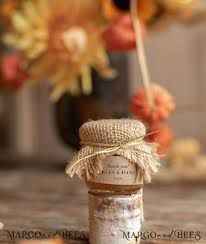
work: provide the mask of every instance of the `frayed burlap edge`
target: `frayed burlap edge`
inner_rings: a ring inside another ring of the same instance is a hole
[[[82,147],[75,157],[69,163],[66,169],[66,173],[72,178],[75,174],[81,178],[85,178],[89,179],[92,177],[94,177],[100,173],[102,169],[102,158],[107,156],[114,155],[118,155],[123,157],[127,159],[132,163],[136,164],[138,169],[137,174],[138,179],[143,180],[146,182],[151,182],[151,174],[158,172],[159,162],[159,157],[156,152],[157,145],[152,143],[148,143],[143,140],[140,142],[134,143],[130,143],[120,146],[108,148],[109,147],[96,147],[87,145]]]

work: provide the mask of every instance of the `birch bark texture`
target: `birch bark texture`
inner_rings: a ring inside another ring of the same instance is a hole
[[[89,192],[89,239],[91,244],[106,244],[110,243],[127,244],[133,244],[140,243],[140,240],[136,237],[141,229],[141,212],[142,194],[142,190],[140,190],[134,194],[126,195],[107,195],[96,193]]]

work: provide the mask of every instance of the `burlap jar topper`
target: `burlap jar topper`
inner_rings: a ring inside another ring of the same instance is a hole
[[[151,182],[151,174],[157,172],[159,164],[156,152],[157,145],[155,144],[145,142],[144,139],[146,135],[146,129],[143,123],[137,120],[127,119],[122,119],[118,120],[113,119],[109,120],[90,121],[84,124],[80,129],[80,141],[82,146],[80,151],[76,154],[67,167],[66,172],[72,177],[76,175],[82,178],[87,177],[87,179],[95,176],[101,172],[102,168],[102,158],[111,155],[117,155],[122,156],[127,159],[132,163],[136,164],[139,170],[137,170],[137,177],[147,182]]]

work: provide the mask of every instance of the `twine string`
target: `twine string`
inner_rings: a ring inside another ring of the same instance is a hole
[[[158,131],[154,131],[141,136],[131,141],[124,143],[117,145],[119,144],[109,144],[90,142],[86,142],[82,141],[81,144],[85,146],[98,147],[104,147],[106,148],[102,150],[98,150],[98,151],[85,156],[77,160],[71,165],[69,165],[69,166],[66,170],[72,177],[73,175],[73,169],[75,169],[78,164],[81,163],[81,162],[96,156],[110,153],[115,152],[121,149],[130,149],[139,145],[144,144],[150,145],[150,143],[145,142],[144,139],[146,137],[153,134],[158,133]],[[151,153],[140,149],[138,147],[138,152],[142,154],[146,154],[147,156],[151,156]]]
[[[138,4],[137,6],[138,0],[130,0],[130,12],[134,30],[135,35],[136,49],[136,54],[138,61],[139,59],[139,64],[141,75],[142,81],[145,88],[146,95],[147,97],[148,103],[151,109],[153,109],[154,105],[153,96],[152,97],[151,81],[148,66],[146,58],[145,50],[143,40],[141,26],[138,16]],[[137,48],[138,46],[138,50]]]

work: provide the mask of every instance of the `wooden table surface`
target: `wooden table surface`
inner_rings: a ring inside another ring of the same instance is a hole
[[[88,222],[87,199],[87,190],[83,183],[76,179],[71,179],[65,175],[63,170],[55,171],[42,170],[42,171],[28,169],[20,170],[0,170],[0,220],[4,225],[4,229],[0,231],[0,243],[15,243],[9,236],[8,231],[17,231],[14,233],[22,233],[22,231],[40,231],[45,234],[52,234],[59,230],[66,229],[70,235],[67,239],[66,243],[87,243],[87,241],[78,241],[74,242],[68,239],[73,235],[79,239],[78,233],[75,234],[72,230],[87,231]],[[200,231],[201,239],[198,243],[206,243],[206,199],[205,184],[182,184],[164,185],[152,183],[144,188],[144,204],[146,221],[143,226],[143,231],[154,231],[160,236],[154,239],[147,240],[143,240],[142,243],[189,243],[195,239],[185,240],[176,237],[177,231],[173,234],[171,238],[164,238],[163,234],[167,235],[174,230],[179,229],[183,231]]]

